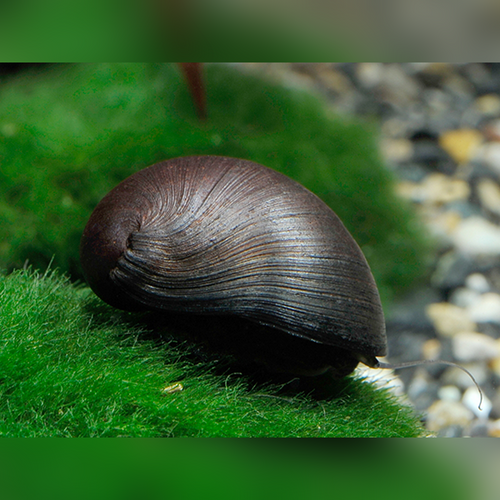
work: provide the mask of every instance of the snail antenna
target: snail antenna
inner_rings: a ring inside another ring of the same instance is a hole
[[[427,360],[413,361],[394,364],[386,363],[375,360],[375,363],[367,365],[373,368],[390,369],[399,369],[431,364],[442,364],[459,368],[464,372],[471,378],[477,389],[479,393],[480,397],[478,408],[480,411],[483,399],[483,393],[479,385],[470,371],[463,367],[455,363],[441,360]]]

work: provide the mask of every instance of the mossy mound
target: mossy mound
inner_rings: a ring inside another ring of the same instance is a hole
[[[277,384],[256,381],[255,375],[234,372],[224,358],[148,330],[138,314],[119,312],[105,305],[86,287],[77,287],[55,272],[41,274],[20,270],[0,278],[0,436],[35,437],[49,436],[94,437],[128,436],[145,437],[217,436],[334,437],[404,437],[421,435],[423,431],[416,414],[385,391],[355,377],[315,387],[315,382]]]
[[[209,119],[203,123],[198,120],[185,84],[175,64],[94,64],[84,65],[53,66],[12,78],[0,83],[0,267],[9,271],[23,266],[26,261],[43,270],[53,257],[55,266],[75,279],[82,279],[78,253],[79,240],[85,223],[96,204],[115,185],[133,172],[163,159],[194,154],[226,155],[250,159],[280,171],[296,179],[321,197],[335,210],[361,246],[370,263],[385,303],[410,285],[424,272],[426,248],[411,212],[393,193],[391,176],[381,163],[376,145],[376,131],[368,125],[337,118],[327,111],[323,101],[303,91],[281,87],[223,65],[210,65],[205,68]]]

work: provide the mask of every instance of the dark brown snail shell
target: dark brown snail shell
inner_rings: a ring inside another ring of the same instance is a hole
[[[377,366],[376,356],[386,355],[385,321],[377,288],[366,260],[359,247],[334,212],[315,195],[296,182],[273,170],[250,161],[225,157],[197,156],[178,158],[156,164],[129,177],[102,199],[88,221],[81,242],[81,263],[88,283],[97,295],[112,306],[127,310],[150,309],[204,315],[230,316],[250,320],[248,327],[230,333],[237,340],[261,324],[266,336],[255,341],[261,351],[268,350],[267,363],[272,364],[274,358],[289,371],[319,373],[330,367],[337,376],[343,376],[353,371],[359,360],[371,366]]]

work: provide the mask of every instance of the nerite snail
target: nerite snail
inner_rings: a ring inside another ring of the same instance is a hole
[[[376,284],[362,251],[334,212],[315,195],[296,182],[273,170],[250,161],[223,157],[199,156],[177,158],[154,165],[130,176],[103,198],[88,221],[81,242],[81,262],[88,283],[99,297],[113,306],[126,310],[149,309],[204,315],[229,315],[250,320],[250,324],[261,325],[266,334],[267,362],[287,371],[315,375],[330,369],[335,376],[342,377],[352,372],[360,361],[371,367],[386,367],[375,358],[387,354],[384,316]]]

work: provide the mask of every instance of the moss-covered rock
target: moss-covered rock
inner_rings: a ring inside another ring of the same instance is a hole
[[[391,395],[356,377],[315,386],[315,382],[275,383],[258,381],[253,373],[235,373],[225,358],[150,330],[137,314],[119,312],[105,305],[87,287],[77,287],[55,272],[41,274],[20,270],[0,279],[0,436],[139,436],[143,437],[174,436],[260,436],[361,437],[420,436],[423,430],[411,407],[404,406]]]

